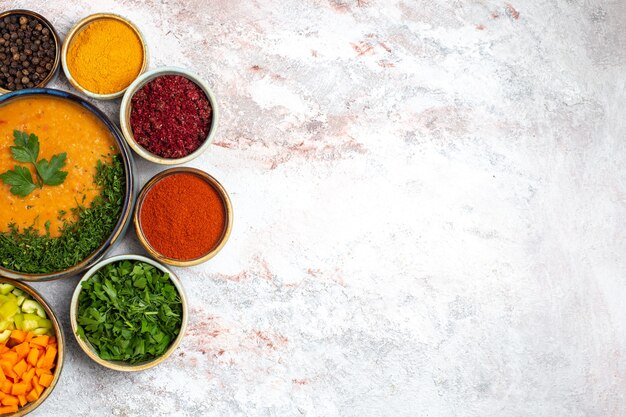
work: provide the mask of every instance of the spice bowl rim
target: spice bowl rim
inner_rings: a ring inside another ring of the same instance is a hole
[[[134,372],[146,370],[156,366],[160,364],[168,358],[179,346],[183,338],[187,328],[188,322],[188,302],[185,290],[180,279],[172,270],[153,259],[137,254],[121,254],[104,259],[96,264],[85,273],[78,282],[71,298],[70,311],[70,323],[74,337],[80,347],[90,359],[102,366],[113,370],[125,372]],[[91,344],[87,341],[82,339],[77,333],[77,327],[78,299],[82,289],[82,283],[93,276],[99,270],[106,265],[125,260],[133,260],[147,263],[168,274],[171,282],[176,288],[181,300],[182,316],[180,330],[178,335],[162,355],[149,361],[134,365],[121,361],[111,361],[100,358]]]
[[[37,290],[23,282],[4,277],[0,277],[0,283],[8,283],[25,292],[41,305],[44,309],[53,327],[57,341],[57,356],[53,379],[49,387],[45,389],[40,397],[36,401],[29,403],[24,406],[19,408],[16,412],[11,414],[11,416],[20,417],[29,414],[41,405],[48,397],[57,385],[61,375],[63,367],[65,352],[65,342],[63,328],[60,322],[51,307]]]
[[[35,95],[51,96],[71,101],[88,110],[102,122],[108,129],[118,146],[126,176],[126,188],[120,218],[109,236],[97,249],[79,263],[61,271],[46,273],[24,273],[0,267],[0,277],[26,281],[47,281],[70,277],[79,274],[103,258],[110,249],[121,240],[129,227],[134,205],[136,189],[135,164],[132,153],[116,125],[98,108],[84,99],[74,94],[65,91],[48,88],[40,89],[26,89],[16,91],[0,96],[0,106],[13,99]]]
[[[60,37],[58,33],[50,21],[40,14],[34,11],[26,9],[12,9],[0,13],[0,19],[13,14],[20,14],[30,16],[40,20],[46,25],[52,34],[55,44],[55,57],[53,62],[53,66],[46,78],[32,88],[44,88],[54,77],[58,71],[60,66],[62,45]],[[0,87],[0,94],[5,94],[17,91],[23,91],[28,89],[16,90],[10,90]]]
[[[60,60],[65,76],[74,88],[91,98],[102,100],[112,100],[121,97],[130,86],[130,85],[117,92],[108,94],[100,94],[90,91],[79,84],[72,76],[67,63],[67,56],[69,49],[74,37],[94,21],[101,19],[114,19],[120,21],[130,27],[137,36],[142,47],[143,53],[143,62],[137,77],[141,76],[146,70],[148,66],[149,56],[149,52],[148,47],[142,32],[134,23],[125,17],[115,13],[94,13],[83,18],[74,25],[67,34],[62,44]]]
[[[151,162],[163,165],[179,165],[190,161],[198,157],[208,149],[212,143],[216,133],[219,120],[219,111],[215,95],[206,82],[199,76],[191,71],[180,67],[172,66],[165,66],[150,70],[140,75],[128,88],[124,94],[121,104],[119,117],[121,129],[125,139],[133,150],[141,157]],[[165,158],[157,155],[150,152],[142,146],[135,140],[130,123],[130,116],[132,105],[132,97],[145,85],[149,82],[163,75],[177,75],[185,77],[194,83],[203,90],[211,106],[212,116],[208,134],[204,142],[193,152],[181,158]]]
[[[158,173],[149,180],[143,187],[139,193],[135,207],[133,218],[136,234],[143,248],[153,257],[159,261],[169,265],[180,267],[185,267],[194,266],[206,262],[218,254],[226,244],[231,234],[233,222],[233,210],[232,203],[228,194],[223,186],[219,181],[209,174],[199,169],[188,167],[174,167]],[[224,205],[225,213],[225,224],[223,233],[218,244],[211,250],[201,257],[190,260],[181,260],[172,258],[165,256],[152,247],[148,241],[142,229],[140,217],[141,208],[146,197],[153,186],[166,177],[177,173],[190,173],[198,176],[210,184],[220,196]]]

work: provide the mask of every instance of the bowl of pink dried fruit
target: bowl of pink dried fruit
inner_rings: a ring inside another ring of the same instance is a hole
[[[145,159],[159,164],[174,165],[185,163],[199,156],[210,146],[216,130],[218,119],[218,111],[214,95],[204,80],[187,70],[175,67],[162,67],[147,72],[138,77],[126,90],[120,107],[120,124],[124,137],[133,150]]]

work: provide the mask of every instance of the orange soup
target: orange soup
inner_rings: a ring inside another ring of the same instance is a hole
[[[53,155],[65,152],[67,156],[66,164],[63,170],[69,172],[65,180],[61,185],[39,187],[23,198],[10,193],[10,186],[0,181],[0,232],[8,231],[9,223],[15,223],[21,230],[32,225],[43,234],[45,222],[50,221],[50,235],[56,238],[63,223],[59,218],[59,212],[67,212],[66,220],[74,220],[71,216],[71,209],[80,205],[89,207],[93,199],[100,193],[100,189],[94,184],[94,177],[98,160],[109,163],[111,155],[119,153],[116,141],[105,124],[88,110],[70,100],[42,95],[14,99],[0,106],[0,174],[12,169],[17,165],[28,167],[35,178],[35,171],[32,165],[18,162],[13,159],[10,149],[14,144],[13,130],[19,130],[38,135],[40,145],[39,158],[49,160]]]

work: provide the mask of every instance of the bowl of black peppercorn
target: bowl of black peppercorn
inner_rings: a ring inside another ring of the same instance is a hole
[[[20,10],[11,10],[0,13],[0,94],[23,89],[44,87],[52,79],[59,67],[60,55],[60,38],[50,22],[38,13],[32,11],[19,9]]]

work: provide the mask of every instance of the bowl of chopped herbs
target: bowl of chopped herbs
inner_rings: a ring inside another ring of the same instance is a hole
[[[100,365],[119,371],[141,371],[158,365],[174,352],[180,343],[185,332],[188,316],[186,295],[178,278],[166,267],[151,259],[137,255],[120,255],[103,260],[92,267],[83,277],[78,284],[71,300],[70,317],[72,330],[79,345],[88,356]]]

